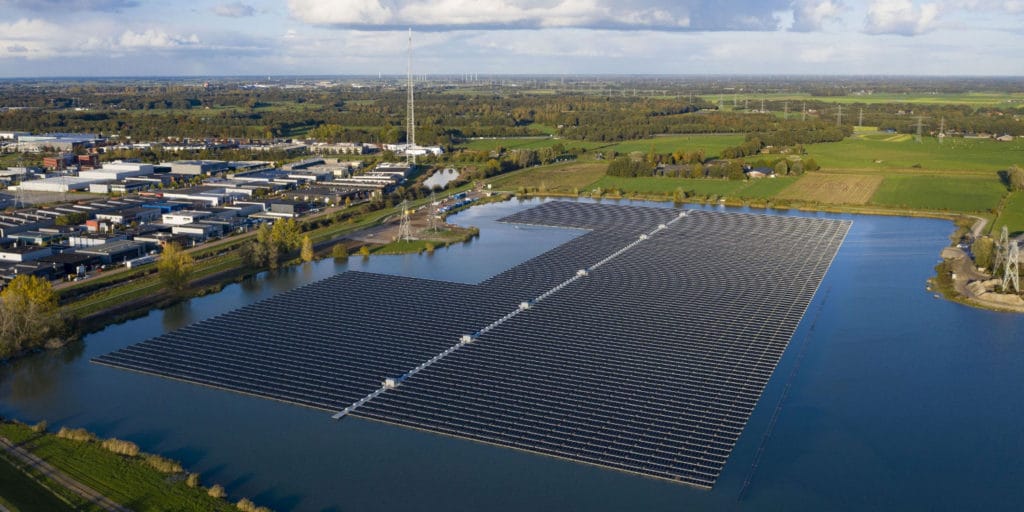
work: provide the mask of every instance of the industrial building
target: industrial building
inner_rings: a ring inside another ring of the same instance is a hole
[[[162,214],[162,223],[169,225],[182,225],[191,224],[203,219],[213,217],[213,212],[207,211],[184,210]]]
[[[249,198],[252,194],[252,190],[244,188],[231,188],[211,186],[200,186],[187,189],[169,190],[164,190],[160,194],[163,198],[183,201],[198,202],[206,203],[210,206],[218,206],[242,198]]]
[[[39,135],[19,135],[17,141],[13,146],[16,151],[34,153],[46,151],[67,152],[74,152],[81,149],[92,147],[104,140],[93,134],[54,133]]]
[[[38,260],[52,254],[52,248],[47,246],[21,245],[16,244],[7,248],[0,248],[0,261],[13,262],[26,262]]]
[[[113,241],[106,244],[86,247],[75,250],[80,254],[96,256],[105,264],[119,263],[145,255],[145,244],[139,241],[125,240]]]
[[[229,169],[227,162],[215,160],[182,160],[163,163],[161,165],[169,168],[171,174],[193,176],[208,175],[219,172],[226,171]]]
[[[154,166],[150,164],[131,162],[116,161],[103,164],[101,168],[93,170],[80,172],[78,177],[85,178],[93,178],[99,181],[109,180],[114,181],[119,181],[131,177],[148,176],[154,174]]]
[[[91,184],[105,181],[102,179],[95,179],[86,177],[70,176],[60,176],[34,180],[27,180],[22,182],[17,186],[18,190],[40,192],[55,192],[64,193],[74,191],[84,191],[89,189]]]

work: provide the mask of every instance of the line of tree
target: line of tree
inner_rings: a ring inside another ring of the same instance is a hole
[[[801,113],[797,114],[796,101],[768,100],[764,108],[774,113],[724,112],[698,95],[723,93],[722,83],[714,80],[703,83],[660,82],[661,95],[626,95],[629,79],[604,83],[605,92],[557,89],[551,94],[527,94],[516,91],[462,91],[448,87],[422,87],[417,98],[417,139],[420,143],[448,145],[468,137],[541,135],[553,131],[566,138],[595,141],[617,141],[670,133],[742,133],[754,128],[763,133],[780,121],[777,114],[788,108],[791,115],[832,125],[838,120],[846,127],[862,123],[912,134],[916,129],[918,116],[924,117],[925,129],[935,132],[943,118],[947,132],[1024,134],[1024,125],[1014,107],[950,104],[878,103],[844,103],[841,117],[838,105],[827,98],[857,92],[858,86],[910,93],[941,90],[994,90],[998,87],[1016,87],[1013,82],[1001,80],[891,84],[866,81],[835,85],[803,80],[753,80],[749,84],[748,94],[809,91],[820,96],[800,103]],[[404,139],[406,92],[400,87],[297,89],[248,87],[228,81],[211,87],[173,83],[145,84],[126,82],[94,83],[0,83],[0,95],[7,105],[24,107],[0,112],[0,129],[39,131],[74,131],[116,134],[138,140],[158,140],[165,136],[261,139],[307,135],[330,141],[399,142]],[[631,80],[638,85],[652,86],[641,79]],[[776,144],[763,134],[765,144]]]
[[[284,255],[299,249],[301,242],[301,228],[293,218],[277,220],[272,224],[264,223],[257,228],[256,237],[240,247],[240,255],[244,263],[251,267],[260,268],[265,267],[276,270],[280,265],[280,258]]]

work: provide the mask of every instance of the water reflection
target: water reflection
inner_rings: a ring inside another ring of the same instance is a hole
[[[192,300],[188,299],[172,305],[165,309],[162,315],[162,324],[166,332],[189,325],[196,321],[192,310]]]
[[[10,390],[9,398],[13,401],[21,403],[29,403],[48,400],[49,396],[59,391],[66,383],[64,379],[69,376],[61,369],[81,358],[85,347],[83,343],[71,343],[63,348],[44,354],[29,357],[16,361],[17,371],[2,373],[6,385]]]
[[[432,190],[436,187],[444,188],[451,182],[457,179],[459,175],[458,171],[451,168],[441,170],[437,171],[426,180],[424,182],[424,186]]]

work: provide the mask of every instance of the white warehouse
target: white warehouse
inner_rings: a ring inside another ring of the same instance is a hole
[[[116,161],[104,164],[100,169],[80,172],[79,176],[104,181],[110,180],[115,181],[120,181],[126,178],[152,175],[155,167],[151,164]]]

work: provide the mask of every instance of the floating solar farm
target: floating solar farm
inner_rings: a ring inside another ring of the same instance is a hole
[[[329,411],[338,419],[351,415],[706,488],[713,487],[766,385],[851,226],[847,221],[550,201],[506,218],[504,222],[586,229],[587,233],[476,285],[469,285],[349,271],[95,359],[97,363]]]

